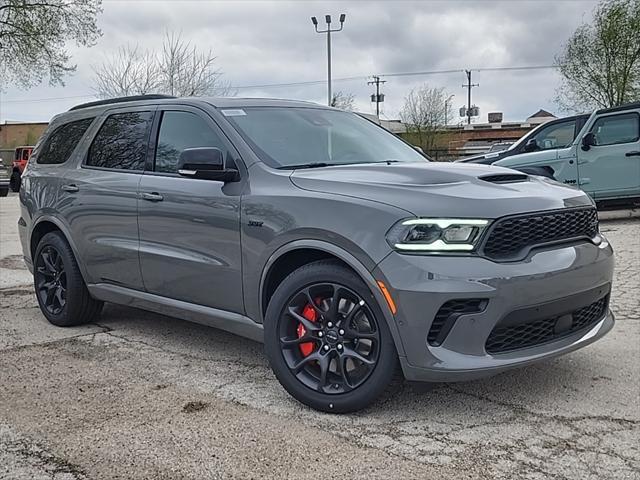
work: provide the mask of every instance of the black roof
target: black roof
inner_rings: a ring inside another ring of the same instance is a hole
[[[640,108],[640,102],[632,102],[634,103],[629,103],[614,107],[604,108],[606,109],[601,109],[596,112],[598,114],[614,112],[622,111],[630,109],[633,109]]]

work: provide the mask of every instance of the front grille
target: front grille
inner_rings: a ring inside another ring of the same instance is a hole
[[[590,208],[570,209],[507,217],[496,222],[489,232],[482,250],[485,256],[498,260],[508,260],[522,256],[530,247],[550,242],[581,238],[592,238],[598,233],[598,222],[596,208]]]
[[[460,315],[472,313],[480,313],[486,306],[487,300],[483,299],[458,299],[448,301],[441,306],[434,319],[429,330],[427,339],[429,344],[433,346],[439,346],[444,340],[455,322]]]
[[[558,322],[563,320],[567,315],[562,315],[510,326],[496,326],[488,337],[485,347],[486,351],[491,354],[497,354],[538,345],[559,339],[593,325],[605,315],[608,303],[608,295],[586,306],[571,312],[572,320],[571,324],[562,329],[558,329]]]

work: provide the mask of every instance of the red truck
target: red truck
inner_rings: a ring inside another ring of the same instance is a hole
[[[34,147],[32,146],[20,146],[15,149],[11,170],[10,185],[11,190],[15,192],[19,192],[22,173],[25,169]]]

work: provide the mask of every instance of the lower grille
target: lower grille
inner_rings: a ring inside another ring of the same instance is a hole
[[[487,299],[456,299],[444,303],[438,311],[429,330],[427,339],[429,344],[433,346],[437,346],[441,345],[457,319],[460,315],[481,312],[486,307]]]
[[[503,353],[515,350],[534,346],[556,340],[579,331],[593,325],[605,315],[609,297],[608,295],[567,315],[562,315],[528,322],[511,326],[496,326],[491,333],[486,343],[485,348],[488,353],[493,354]]]

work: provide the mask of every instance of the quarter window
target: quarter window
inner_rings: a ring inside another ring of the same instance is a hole
[[[143,171],[148,141],[148,133],[152,117],[152,112],[128,112],[110,115],[105,121],[96,135],[90,148],[86,164],[88,166],[103,168],[139,171]]]
[[[595,145],[601,146],[635,142],[639,139],[640,127],[639,116],[635,113],[628,113],[619,115],[603,117],[596,120],[591,130],[595,135]]]
[[[180,154],[185,148],[206,147],[215,147],[224,152],[226,148],[220,138],[207,123],[204,119],[193,113],[177,111],[165,111],[163,115],[161,125],[159,130],[155,161],[155,172],[177,173],[177,165]]]
[[[95,118],[87,118],[64,124],[56,128],[48,137],[45,141],[37,157],[37,164],[61,164],[67,161],[70,156],[88,128]],[[28,149],[23,150],[23,159],[28,159]]]
[[[573,142],[575,133],[575,121],[562,123],[544,128],[535,136],[537,145],[540,150],[547,150],[568,147]]]

